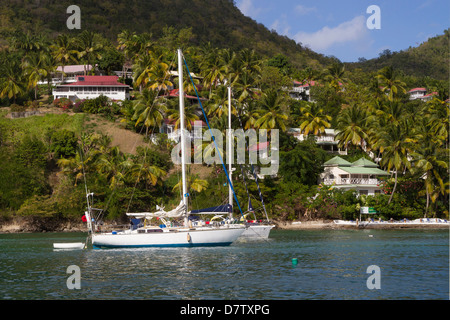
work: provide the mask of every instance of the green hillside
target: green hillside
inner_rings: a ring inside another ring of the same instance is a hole
[[[386,50],[377,58],[348,65],[350,69],[357,67],[367,71],[377,71],[387,66],[391,66],[395,69],[400,70],[406,75],[418,77],[429,77],[441,80],[448,80],[449,76],[449,68],[450,64],[449,55],[449,28],[443,34],[430,38],[417,47],[413,47],[397,52],[393,52]]]
[[[224,131],[227,127],[228,102],[227,86],[231,85],[233,92],[233,128],[263,129],[279,133],[279,169],[277,175],[264,177],[260,185],[269,217],[280,220],[315,219],[356,219],[361,206],[373,206],[387,218],[449,217],[449,141],[448,30],[418,47],[395,53],[385,52],[377,59],[349,64],[313,52],[243,16],[231,0],[152,0],[76,1],[81,9],[81,30],[66,29],[67,8],[73,1],[43,0],[7,0],[0,3],[0,225],[15,218],[28,218],[43,227],[47,221],[77,221],[84,209],[85,179],[89,189],[96,193],[96,204],[105,209],[109,221],[127,222],[124,212],[152,211],[156,204],[177,205],[180,174],[170,159],[174,144],[164,133],[166,121],[179,122],[178,102],[170,90],[179,86],[173,74],[176,48],[181,46],[190,70],[198,76],[195,84],[185,80],[185,92],[195,96],[197,87],[212,128]],[[290,131],[321,137],[329,129],[335,129],[338,148],[348,151],[344,158],[352,163],[362,157],[369,158],[392,175],[379,181],[380,194],[357,197],[355,191],[324,187],[319,181],[324,163],[336,155],[322,149],[314,138],[298,141]],[[127,67],[133,78],[119,79],[132,87],[130,100],[118,102],[102,95],[88,99],[54,99],[51,86],[39,82],[51,79],[57,67],[71,64],[98,65],[98,73],[109,74]],[[189,193],[196,209],[227,202],[228,186],[221,165],[196,164],[189,168]],[[234,188],[241,203],[247,203],[249,191],[254,207],[262,208],[256,184],[245,185],[235,174]],[[186,104],[186,122],[205,120],[195,104]],[[416,87],[425,87],[430,96],[411,101],[408,91]],[[312,85],[308,93],[298,84],[306,82]],[[34,112],[27,118],[18,118],[25,110]]]
[[[62,32],[67,32],[75,35],[85,30],[97,32],[112,40],[116,40],[117,36],[122,30],[129,30],[138,33],[151,33],[156,40],[162,36],[164,28],[172,26],[177,29],[192,28],[193,38],[192,45],[203,45],[209,42],[214,46],[234,49],[251,48],[262,55],[271,56],[281,53],[289,57],[295,65],[302,66],[319,64],[324,66],[330,59],[301,46],[294,41],[269,30],[261,24],[242,14],[232,1],[228,0],[119,0],[112,1],[106,0],[91,1],[87,0],[64,0],[60,1],[48,0],[33,1],[13,0],[8,0],[0,2],[0,31],[4,36],[9,32],[13,32],[19,26],[22,31],[33,31],[54,36]],[[68,30],[66,26],[66,20],[71,15],[66,13],[67,6],[77,4],[81,10],[81,30]]]

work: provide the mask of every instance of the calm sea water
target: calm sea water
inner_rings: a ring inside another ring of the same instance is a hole
[[[0,300],[125,299],[168,300],[190,299],[195,300],[216,300],[338,300],[342,299],[449,300],[449,230],[325,230],[297,231],[273,230],[269,239],[260,241],[240,241],[228,247],[202,248],[167,248],[72,250],[57,251],[53,249],[53,242],[85,242],[85,233],[0,234]],[[67,288],[67,280],[73,273],[67,273],[67,268],[72,265],[79,266],[81,274],[81,289],[71,289]],[[367,279],[373,275],[366,270],[373,264],[380,268],[379,279],[380,289],[368,289]],[[293,265],[292,258],[298,258],[298,265]]]

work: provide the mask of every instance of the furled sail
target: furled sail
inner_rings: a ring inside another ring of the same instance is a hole
[[[174,209],[170,211],[166,211],[165,212],[164,207],[161,207],[157,206],[158,211],[151,213],[153,212],[126,213],[128,217],[129,216],[142,219],[142,218],[146,218],[149,219],[155,217],[172,218],[181,217],[185,214],[186,210],[186,207],[182,200],[179,205]]]

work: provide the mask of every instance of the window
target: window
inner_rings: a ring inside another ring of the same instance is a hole
[[[362,195],[368,195],[368,190],[359,190],[359,194]]]

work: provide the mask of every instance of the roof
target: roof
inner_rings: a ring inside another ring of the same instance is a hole
[[[413,89],[412,89],[408,91],[409,93],[419,91],[426,91],[426,88],[415,88]]]
[[[356,174],[379,175],[391,175],[385,171],[378,168],[378,165],[371,161],[362,157],[358,160],[352,163],[349,162],[339,156],[335,156],[335,157],[331,159],[324,163],[324,166],[336,166],[340,169],[351,174]]]
[[[269,145],[269,142],[262,142],[264,143],[259,143],[255,145],[253,145],[249,147],[249,151],[266,150]]]
[[[433,96],[439,94],[436,92],[432,92],[432,93],[422,96],[422,98]]]
[[[343,166],[345,167],[350,166],[353,164],[338,156],[336,156],[331,159],[327,161],[322,165],[327,166]]]
[[[67,65],[65,66],[64,67],[64,73],[78,73],[82,72],[84,73],[86,66],[86,71],[90,71],[92,69],[92,65]],[[62,66],[58,66],[56,71],[58,72],[62,72]]]
[[[73,83],[61,85],[64,86],[110,86],[125,87],[129,87],[128,85],[121,83],[118,82],[119,77],[117,76],[77,76],[77,81]]]
[[[340,169],[351,174],[358,174],[377,175],[391,175],[387,172],[377,168],[361,167],[339,167],[339,169]]]
[[[378,166],[377,164],[363,157],[358,160],[352,163],[352,167],[372,167],[377,168]]]
[[[174,97],[178,97],[179,95],[179,88],[170,90],[168,94],[167,94],[163,96]],[[184,96],[189,99],[197,99],[197,97],[195,96],[191,96],[184,93]],[[200,96],[200,100],[206,100],[208,99],[202,98]]]

